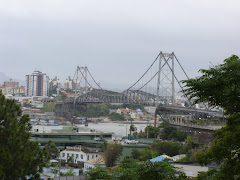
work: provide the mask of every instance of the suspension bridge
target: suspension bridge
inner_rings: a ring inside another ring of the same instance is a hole
[[[164,113],[174,112],[185,114],[206,114],[211,116],[222,117],[222,113],[213,112],[205,108],[205,110],[195,109],[191,106],[191,100],[185,97],[186,101],[188,101],[189,107],[179,107],[176,101],[176,83],[182,91],[183,89],[182,85],[177,76],[175,72],[176,64],[180,70],[186,77],[186,79],[190,79],[180,63],[178,59],[173,52],[171,53],[166,53],[160,52],[149,67],[142,75],[139,79],[128,88],[121,92],[115,92],[107,90],[101,87],[99,83],[95,79],[92,75],[87,66],[83,67],[78,66],[73,77],[74,83],[73,90],[76,92],[72,101],[64,102],[58,102],[56,108],[57,113],[63,113],[67,111],[72,108],[72,105],[76,106],[77,105],[83,105],[87,107],[87,104],[114,103],[132,104],[136,104],[148,106],[155,106],[156,109],[155,116],[154,126],[156,126],[156,119],[157,115],[161,115]]]

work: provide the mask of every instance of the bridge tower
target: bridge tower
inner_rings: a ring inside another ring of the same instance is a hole
[[[77,66],[77,68],[74,75],[73,79],[75,87],[74,85],[73,89],[74,88],[73,90],[75,90],[75,94],[76,96],[78,89],[79,91],[82,90],[86,93],[88,89],[87,71],[87,66],[83,67]]]
[[[73,87],[73,90],[75,90],[75,95],[73,101],[74,105],[73,112],[72,125],[74,124],[75,114],[76,104],[76,100],[78,96],[79,93],[80,95],[80,91],[83,91],[83,94],[86,94],[88,90],[88,86],[87,73],[88,71],[87,66],[83,67],[77,66],[77,68],[74,75],[73,80],[75,87]],[[86,108],[87,110],[87,106],[86,104]],[[87,117],[86,118],[87,120]]]
[[[174,66],[175,56],[173,52],[171,53],[163,53],[161,51],[159,57],[158,62],[159,60],[158,69],[157,86],[156,99],[155,104],[155,108],[157,109],[159,104],[160,98],[160,96],[169,96],[170,98],[170,102],[173,106],[175,103],[175,88],[174,81],[175,77],[174,70]],[[156,127],[157,114],[155,112],[154,127]],[[161,93],[160,91],[161,88]]]
[[[159,58],[158,75],[157,86],[156,101],[156,105],[159,104],[159,96],[170,96],[171,98],[171,104],[174,105],[175,103],[175,90],[174,81],[175,77],[174,70],[174,53],[164,53],[160,52]],[[160,89],[161,87],[162,91],[160,93]]]

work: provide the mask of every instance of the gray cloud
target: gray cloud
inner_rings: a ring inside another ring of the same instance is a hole
[[[240,4],[238,1],[230,0],[231,1],[215,0],[210,2],[205,0],[200,2],[186,0],[182,1],[173,0],[167,1],[128,1],[66,1],[62,0],[54,1],[20,1],[0,1],[0,71],[14,78],[23,78],[37,68],[48,74],[52,77],[56,75],[63,79],[70,75],[73,76],[76,66],[88,66],[92,73],[103,86],[126,87],[138,79],[152,62],[160,51],[167,52],[175,52],[190,77],[198,76],[197,69],[209,67],[210,61],[214,64],[222,63],[224,59],[232,54],[240,55],[240,25],[239,21],[240,13],[237,8]],[[179,70],[177,73],[180,80],[185,78]]]

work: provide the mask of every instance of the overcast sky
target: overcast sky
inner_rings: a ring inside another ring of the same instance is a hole
[[[160,51],[167,52],[174,52],[189,76],[196,77],[200,68],[208,68],[212,64],[222,63],[225,58],[233,54],[240,55],[240,0],[203,0],[199,1],[193,0],[120,0],[88,0],[84,1],[72,0],[0,0],[0,71],[10,77],[24,80],[26,75],[37,69],[48,74],[50,78],[57,76],[63,80],[69,76],[73,76],[77,65],[82,66],[88,66],[93,75],[101,85],[113,88],[122,88],[132,84],[139,78],[153,61]],[[185,78],[179,71],[179,77]]]

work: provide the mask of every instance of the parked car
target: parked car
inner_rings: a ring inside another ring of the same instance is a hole
[[[125,140],[125,143],[128,144],[138,144],[138,141],[134,140]]]
[[[97,141],[103,141],[105,140],[99,137],[95,137],[94,140]]]

